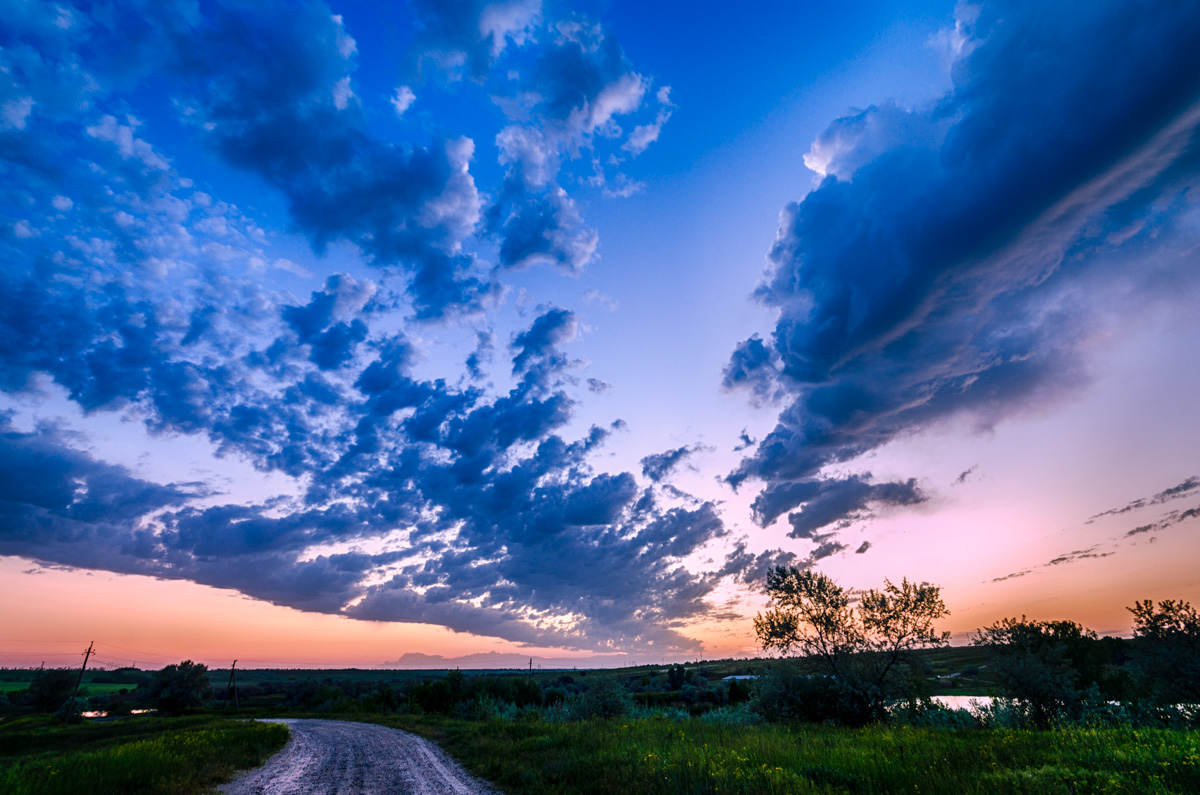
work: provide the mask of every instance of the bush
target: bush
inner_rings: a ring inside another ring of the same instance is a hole
[[[699,719],[704,723],[728,727],[757,725],[763,722],[762,716],[752,711],[747,704],[737,706],[724,706],[713,709],[701,715]]]
[[[177,665],[169,665],[156,673],[149,689],[149,698],[161,710],[169,715],[180,715],[187,711],[204,705],[212,696],[213,690],[206,666],[187,660]]]
[[[801,721],[816,722],[836,721],[840,711],[838,689],[831,678],[823,675],[814,675],[801,672],[796,664],[786,661],[780,661],[768,669],[766,674],[759,678],[749,703],[751,711],[768,721],[777,722]]]
[[[602,718],[607,719],[624,716],[629,713],[632,706],[632,699],[618,680],[610,677],[598,678],[587,691],[571,701],[571,715],[577,719]]]
[[[78,677],[77,672],[67,669],[53,669],[40,672],[34,679],[29,688],[29,694],[33,701],[35,711],[50,713],[60,708],[66,700],[72,696]],[[82,689],[79,695],[86,695],[86,689]]]
[[[54,716],[58,720],[66,722],[80,722],[83,718],[82,714],[88,707],[88,701],[86,698],[77,697],[73,698],[69,698],[55,711]]]
[[[1097,688],[1103,675],[1102,648],[1098,643],[1094,633],[1071,621],[1032,621],[1023,619],[1005,618],[978,632],[972,643],[991,648],[990,669],[1003,696],[1012,702],[1004,706],[1005,721],[1015,721],[1015,725],[1042,729],[1082,720],[1085,694],[1089,687]]]
[[[981,719],[968,710],[951,708],[936,702],[926,701],[903,705],[895,709],[891,716],[893,723],[907,727],[949,730],[966,730],[980,728],[982,724]]]

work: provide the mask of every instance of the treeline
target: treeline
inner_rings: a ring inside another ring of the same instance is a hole
[[[757,687],[752,708],[767,719],[827,722],[856,726],[874,722],[903,721],[920,725],[972,726],[977,725],[1040,729],[1071,724],[1141,725],[1179,727],[1200,726],[1200,616],[1188,603],[1174,600],[1139,602],[1129,609],[1135,619],[1132,641],[1104,638],[1075,622],[1006,618],[976,632],[972,643],[987,652],[986,675],[996,699],[973,714],[938,706],[929,699],[929,679],[922,675],[922,650],[946,645],[949,635],[934,630],[934,622],[948,614],[937,586],[904,582],[854,596],[821,573],[781,567],[768,574],[769,609],[754,621],[763,648],[799,653],[798,659],[780,662]]]
[[[930,661],[963,654],[941,649],[949,639],[933,627],[947,612],[936,586],[903,582],[854,595],[819,573],[780,568],[768,576],[769,609],[754,620],[760,645],[781,653],[781,659],[734,666],[712,663],[647,669],[526,674],[450,672],[425,676],[413,673],[400,682],[333,676],[296,681],[262,680],[237,686],[241,708],[350,716],[372,714],[436,715],[469,720],[545,720],[558,722],[624,716],[695,717],[728,723],[804,722],[857,726],[884,722],[947,728],[998,727],[1041,729],[1069,725],[1127,725],[1184,728],[1200,726],[1200,614],[1184,601],[1140,602],[1129,608],[1134,618],[1133,639],[1102,638],[1076,622],[1005,618],[975,633],[970,663],[957,673],[995,698],[974,712],[946,708],[930,698],[939,685]],[[153,673],[127,669],[100,674],[112,684],[129,684],[108,695],[70,700],[78,672],[67,670],[40,671],[28,689],[0,697],[0,711],[55,712],[68,721],[88,708],[116,716],[147,708],[171,715],[202,709],[232,707],[226,687],[215,687],[204,665],[185,661]]]

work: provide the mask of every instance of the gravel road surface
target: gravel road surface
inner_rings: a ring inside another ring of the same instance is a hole
[[[474,778],[432,743],[413,734],[372,724],[325,720],[288,720],[269,720],[287,725],[292,733],[289,743],[262,767],[244,774],[220,789],[227,795],[373,795],[387,793],[410,795],[498,795],[496,790]]]

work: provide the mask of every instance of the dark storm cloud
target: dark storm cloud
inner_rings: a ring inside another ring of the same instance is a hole
[[[887,490],[886,504],[909,505],[921,501],[911,483],[872,484],[825,476],[826,467],[850,461],[904,435],[961,415],[984,429],[1009,415],[1059,399],[1086,383],[1088,355],[1118,304],[1125,317],[1186,294],[1188,234],[1177,222],[1187,206],[1186,191],[1195,181],[1200,73],[1190,66],[1200,31],[1200,9],[1163,1],[1132,6],[1061,3],[1051,9],[1002,2],[958,8],[965,45],[953,68],[954,90],[931,109],[909,111],[885,104],[837,121],[815,142],[805,162],[826,178],[801,201],[785,207],[758,300],[779,312],[770,341],[752,337],[737,347],[725,372],[725,386],[746,388],[757,398],[788,395],[776,427],[727,479],[735,486],[751,480],[767,483],[754,508],[766,523],[792,509],[793,534],[807,536],[862,516],[870,487]]]

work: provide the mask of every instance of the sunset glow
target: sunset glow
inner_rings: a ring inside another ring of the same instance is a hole
[[[155,668],[186,658],[224,667],[360,667],[515,664],[600,665],[758,655],[752,624],[770,566],[816,567],[853,589],[904,578],[940,584],[956,642],[1003,616],[1075,620],[1102,634],[1128,634],[1135,599],[1200,599],[1200,312],[1200,130],[1200,5],[959,3],[702,4],[687,14],[631,2],[186,2],[6,3],[0,28],[0,666],[73,665],[92,640],[98,666]]]

